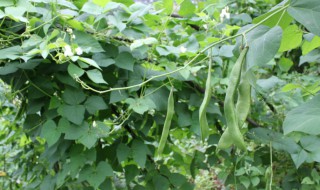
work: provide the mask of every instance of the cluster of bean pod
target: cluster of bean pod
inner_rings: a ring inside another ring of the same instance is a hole
[[[243,136],[241,133],[240,128],[244,123],[246,119],[249,112],[251,100],[250,83],[245,75],[246,65],[245,61],[246,55],[248,51],[248,47],[244,47],[244,48],[241,52],[239,57],[232,69],[230,75],[229,82],[225,98],[224,105],[224,109],[225,117],[227,125],[227,128],[222,135],[218,143],[218,149],[224,149],[228,148],[233,145],[234,145],[242,150],[246,150],[246,147]],[[234,100],[237,92],[238,92],[238,97],[236,106]]]

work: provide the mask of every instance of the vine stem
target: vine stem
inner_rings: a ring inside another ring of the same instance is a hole
[[[101,94],[119,90],[125,90],[137,87],[139,87],[155,79],[173,74],[187,68],[190,64],[191,64],[202,54],[211,48],[223,42],[236,38],[240,36],[244,36],[251,31],[256,28],[263,23],[273,16],[289,7],[289,4],[285,6],[274,12],[256,24],[250,28],[241,33],[222,39],[209,45],[203,49],[198,52],[191,60],[187,62],[184,66],[169,72],[158,75],[153,76],[146,80],[138,84],[133,85],[124,87],[110,88],[106,90],[98,90],[91,87],[83,82],[79,77],[75,76],[76,81],[80,83],[82,87],[88,90],[90,90]]]

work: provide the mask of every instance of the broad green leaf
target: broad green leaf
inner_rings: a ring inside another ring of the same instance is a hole
[[[320,26],[319,22],[320,18],[320,4],[318,0],[291,0],[291,1],[290,5],[288,9],[288,13],[296,20],[306,27],[309,31],[319,36],[320,36]]]
[[[84,70],[79,67],[76,65],[72,63],[71,62],[68,66],[68,72],[70,76],[74,78],[75,77],[80,77],[84,74]]]
[[[0,7],[6,7],[13,6],[15,1],[13,0],[0,0]]]
[[[301,149],[301,151],[295,154],[291,154],[291,157],[296,167],[297,168],[308,159],[308,154],[305,150]]]
[[[183,184],[187,182],[187,180],[186,176],[183,175],[178,173],[170,173],[170,175],[168,177],[172,185],[173,184],[175,187],[179,187],[183,185]]]
[[[318,62],[319,64],[320,60],[320,50],[318,49],[314,49],[314,50],[310,52],[306,55],[304,55],[300,57],[299,66],[300,66],[305,63],[311,63]]]
[[[141,98],[135,99],[129,98],[126,100],[126,104],[127,103],[130,105],[129,108],[134,110],[137,114],[138,113],[142,115],[145,112],[156,107],[154,103],[151,99],[147,98]]]
[[[79,179],[80,181],[87,180],[91,186],[92,185],[95,189],[99,189],[98,188],[103,181],[108,177],[112,177],[113,175],[113,171],[111,167],[107,162],[103,161],[102,161],[95,167],[91,166],[87,166],[86,168],[81,171]]]
[[[0,67],[0,75],[5,75],[13,73],[17,71],[18,69],[15,64],[11,63],[9,63],[3,67]]]
[[[128,91],[120,90],[122,91],[118,90],[120,91],[112,91],[110,95],[110,100],[109,102],[110,104],[114,103],[127,99],[129,96],[127,92]]]
[[[169,15],[170,13],[171,15],[174,7],[174,0],[162,0],[163,4],[164,10],[163,12]]]
[[[282,89],[282,92],[288,92],[298,88],[301,88],[301,85],[297,84],[289,83],[290,84],[286,84]]]
[[[3,49],[0,50],[0,60],[3,59],[9,59],[13,60],[19,58],[20,56],[23,52],[20,46],[11,46],[11,47]]]
[[[71,88],[73,87],[67,87],[62,96],[63,101],[71,105],[76,105],[82,103],[85,99],[86,97],[84,93],[81,89]]]
[[[35,34],[33,35],[28,39],[24,41],[23,42],[21,46],[21,48],[27,48],[40,44],[43,40],[41,37]]]
[[[281,46],[280,44],[279,52],[283,52],[286,51],[299,47],[302,41],[302,34],[303,34],[301,30],[299,29],[297,25],[292,25],[288,27],[284,30],[282,37]]]
[[[80,125],[83,121],[84,120],[85,108],[83,105],[61,105],[58,109],[58,113],[62,116],[66,118],[71,122],[77,125]]]
[[[91,35],[87,33],[80,31],[74,31],[75,39],[74,38],[74,43],[78,44],[78,45],[84,52],[88,53],[90,52],[95,53],[104,52],[104,50],[96,39]]]
[[[285,9],[282,11],[277,13],[264,22],[263,21],[263,25],[267,26],[271,28],[276,26],[280,26],[282,29],[286,29],[288,25],[289,26],[293,19],[288,13],[286,9]],[[281,7],[278,8],[273,10],[269,12],[255,18],[252,23],[256,24],[257,23],[261,21],[267,17],[280,9]]]
[[[313,152],[317,152],[319,151],[320,143],[320,138],[318,136],[310,135],[306,135],[308,136],[303,136],[300,140],[300,142],[302,146],[305,150]]]
[[[127,160],[127,159],[130,154],[130,148],[126,145],[122,143],[118,145],[117,150],[117,158],[119,162],[120,163]]]
[[[73,125],[75,124],[67,125],[63,126],[63,133],[65,133],[65,137],[64,138],[68,140],[77,140],[81,138],[83,136],[87,135],[89,130],[89,126],[87,122],[86,124],[85,122],[81,125]]]
[[[86,3],[82,6],[82,7],[81,11],[94,15],[98,15],[102,14],[103,10],[104,9],[100,6],[92,2],[88,2]]]
[[[257,141],[265,144],[269,144],[271,141],[273,148],[275,148],[277,150],[285,151],[291,154],[293,154],[298,152],[302,149],[301,148],[294,140],[290,138],[285,136],[282,134],[266,128],[255,128],[250,130],[250,137]]]
[[[158,175],[154,176],[152,180],[154,185],[154,188],[157,190],[166,190],[170,189],[170,184],[168,180],[168,179],[161,175]]]
[[[101,67],[107,67],[113,64],[115,64],[115,60],[111,58],[107,54],[103,53],[98,53],[96,54],[92,57],[95,62]]]
[[[278,63],[281,71],[286,72],[288,72],[293,65],[293,61],[290,59],[283,57],[281,57]]]
[[[107,84],[107,83],[103,78],[102,74],[99,70],[95,69],[90,70],[86,71],[87,74],[90,79],[94,82],[98,84]]]
[[[284,134],[288,134],[295,131],[300,132],[301,132],[313,135],[319,135],[320,133],[319,122],[320,124],[320,95],[316,95],[318,96],[312,97],[314,98],[292,110],[287,114],[283,124],[283,128]]]
[[[131,147],[133,159],[141,168],[145,168],[146,161],[147,155],[147,147],[143,142],[136,140],[134,140]]]
[[[93,145],[97,142],[98,138],[96,134],[89,131],[91,131],[90,129],[87,134],[85,134],[81,137],[78,139],[80,143],[81,143],[86,147],[89,149],[93,147]]]
[[[115,65],[120,68],[128,70],[133,71],[133,68],[135,60],[132,55],[131,53],[127,52],[121,52],[117,57],[115,60]]]
[[[262,66],[268,63],[276,54],[277,53],[280,46],[282,31],[280,27],[273,27],[275,28],[264,30],[267,28],[261,29],[266,31],[264,32],[266,33],[260,33],[260,35],[255,36],[249,44],[249,49],[246,57],[247,63],[249,68],[253,66]],[[255,30],[251,31],[254,33]]]
[[[42,127],[41,133],[41,137],[43,137],[47,142],[49,147],[51,146],[59,140],[61,134],[56,125],[54,121],[52,120],[47,120]]]
[[[179,15],[183,16],[184,17],[188,17],[193,15],[195,10],[196,10],[196,9],[195,5],[190,1],[192,0],[185,0],[181,3],[180,8],[179,12],[178,10]]]
[[[229,58],[234,56],[233,51],[233,50],[235,46],[233,45],[223,45],[219,50],[219,56],[226,57],[228,57]]]
[[[137,166],[132,164],[125,166],[125,178],[127,183],[129,183],[139,174],[139,170]]]
[[[98,96],[90,96],[86,101],[84,104],[87,110],[90,114],[94,114],[97,111],[107,109],[108,106],[107,106],[102,97]]]
[[[144,45],[146,45],[157,44],[158,42],[158,40],[157,39],[152,37],[147,37],[149,38],[135,40],[130,46],[131,51]]]
[[[122,20],[116,16],[114,15],[109,15],[108,18],[109,23],[114,26],[120,31],[118,32],[122,32],[126,27],[126,24],[122,22]]]
[[[88,58],[80,57],[78,59],[84,62],[85,63],[86,63],[94,67],[96,67],[96,68],[101,70],[101,69],[97,63],[93,60]]]
[[[135,3],[134,2],[133,0],[113,0],[113,2],[116,2],[124,4],[124,5],[129,6]]]
[[[101,7],[104,7],[105,5],[111,1],[112,0],[93,0],[93,2]]]
[[[303,43],[301,49],[302,47],[302,54],[305,55],[307,54],[316,48],[320,47],[320,37],[318,36],[314,36],[312,40],[310,42],[306,40]]]

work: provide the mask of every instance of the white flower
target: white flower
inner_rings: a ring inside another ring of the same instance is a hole
[[[180,47],[180,52],[183,53],[185,53],[187,50],[188,49],[183,46]]]
[[[114,130],[117,131],[121,129],[121,125],[114,125]]]
[[[81,55],[83,52],[83,50],[79,47],[78,46],[75,50],[75,51],[77,55]]]
[[[208,25],[206,24],[203,25],[204,29],[208,30],[206,29],[208,29]]]
[[[74,55],[70,46],[69,45],[65,45],[64,48],[65,52],[64,50],[64,54],[67,58],[69,56],[73,56]]]
[[[67,28],[66,31],[71,34],[72,32],[73,34],[73,30],[71,28]]]
[[[220,20],[222,21],[225,19],[223,18],[230,19],[229,7],[227,6],[223,9],[222,10],[220,16]]]
[[[75,39],[76,37],[73,33],[71,36],[72,39]]]

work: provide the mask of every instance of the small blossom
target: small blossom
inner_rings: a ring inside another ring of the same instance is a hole
[[[73,34],[73,30],[71,28],[67,28],[66,31],[71,34],[72,32]]]
[[[114,125],[114,130],[117,131],[121,129],[121,125]]]
[[[208,30],[206,29],[208,29],[208,25],[206,24],[203,25],[204,29]]]
[[[73,56],[74,55],[70,46],[69,45],[65,45],[67,46],[64,46],[64,51],[65,49],[64,54],[66,57],[71,56]]]
[[[220,16],[220,20],[222,21],[225,19],[223,18],[230,19],[229,7],[227,6],[223,9],[222,10]]]
[[[72,39],[75,39],[76,37],[73,33],[71,36]]]
[[[180,52],[183,53],[185,53],[187,50],[188,49],[183,46],[180,47]]]
[[[83,52],[83,50],[79,47],[78,46],[75,50],[77,55],[81,55]]]

